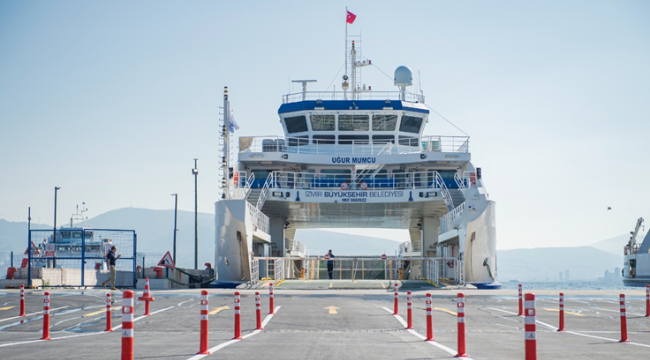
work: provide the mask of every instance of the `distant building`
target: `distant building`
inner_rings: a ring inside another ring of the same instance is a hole
[[[614,270],[613,278],[614,277],[616,279],[620,278],[622,276],[621,271],[622,270],[618,267],[617,266]]]

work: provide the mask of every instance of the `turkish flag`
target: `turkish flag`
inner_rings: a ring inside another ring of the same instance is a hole
[[[357,16],[349,11],[347,11],[347,15],[346,22],[350,24],[353,24]]]

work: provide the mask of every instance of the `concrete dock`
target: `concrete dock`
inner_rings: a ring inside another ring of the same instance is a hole
[[[234,290],[210,289],[210,340],[211,355],[195,357],[199,349],[200,290],[153,291],[152,315],[144,317],[144,304],[137,301],[135,313],[135,358],[196,359],[407,359],[450,359],[456,354],[457,340],[456,293],[462,291],[466,296],[467,352],[472,359],[524,359],[524,318],[518,315],[517,290],[419,290],[412,286],[414,331],[407,331],[403,323],[406,318],[406,289],[400,291],[399,318],[393,315],[393,293],[391,288],[346,290],[329,289],[307,290],[282,289],[282,284],[275,292],[276,315],[269,317],[268,288],[241,291],[243,341],[233,341]],[[105,332],[105,290],[48,290],[51,294],[51,341],[40,341],[42,328],[43,290],[26,290],[26,317],[19,318],[19,290],[0,290],[0,354],[2,359],[53,359],[120,358],[121,338],[121,292],[115,290],[112,320],[115,332]],[[620,343],[619,290],[565,291],[566,332],[558,332],[558,291],[523,289],[537,295],[537,346],[539,359],[615,359],[647,357],[650,352],[650,318],[645,317],[645,290],[625,289],[629,343]],[[427,291],[433,295],[433,325],[435,341],[426,343],[425,298]],[[262,293],[262,313],[267,322],[263,331],[255,331],[254,291]]]

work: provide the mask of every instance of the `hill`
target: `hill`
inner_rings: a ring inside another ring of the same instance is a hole
[[[623,251],[624,247],[628,242],[631,236],[628,234],[623,234],[610,239],[603,240],[593,244],[590,246],[616,255],[623,255]],[[639,234],[636,239],[637,243],[641,243],[643,241],[645,234]]]
[[[384,253],[388,255],[394,254],[400,242],[386,239],[365,236],[361,236],[323,230],[309,229],[301,229],[296,232],[295,239],[305,244],[310,254],[319,254],[323,255],[331,248],[335,255],[380,255]]]
[[[498,270],[498,277],[500,281],[518,280],[525,281],[545,281],[548,276],[549,282],[558,279],[559,272],[564,273],[568,269],[572,280],[595,280],[603,275],[605,270],[613,271],[615,267],[623,267],[623,256],[614,254],[588,246],[582,247],[565,247],[545,248],[502,250],[497,252]]]

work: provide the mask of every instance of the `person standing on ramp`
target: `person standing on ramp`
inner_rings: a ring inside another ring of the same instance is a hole
[[[329,278],[329,279],[333,279],[333,271],[334,263],[333,258],[335,258],[336,257],[332,254],[332,250],[330,249],[328,253],[329,257],[329,259],[327,262],[327,270]]]

